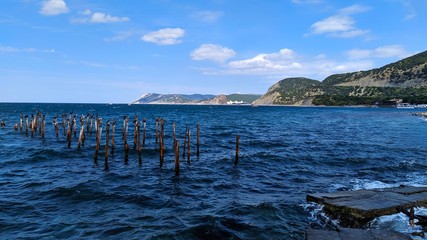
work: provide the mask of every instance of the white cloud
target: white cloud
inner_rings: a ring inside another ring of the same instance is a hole
[[[243,60],[229,62],[228,66],[231,72],[238,73],[243,73],[245,72],[249,74],[254,73],[264,73],[281,72],[291,70],[301,69],[302,65],[297,60],[295,54],[292,50],[288,49],[282,49],[276,53],[272,53],[264,54],[266,53],[259,54],[252,58]]]
[[[18,48],[7,46],[1,46],[0,44],[0,53],[2,52],[17,53],[21,52],[26,53],[34,53],[38,52],[45,53],[55,53],[55,49],[45,49],[27,48]]]
[[[64,0],[45,0],[42,4],[42,9],[41,7],[40,13],[44,15],[57,15],[70,12]]]
[[[179,28],[166,28],[151,32],[150,32],[144,35],[141,39],[144,41],[154,43],[160,45],[172,45],[177,44],[181,42],[180,38],[181,38],[185,35],[185,31],[183,29]]]
[[[367,11],[371,8],[365,6],[357,5],[353,5],[348,7],[340,9],[337,14],[326,18],[322,20],[318,21],[311,25],[311,34],[325,34],[332,37],[345,38],[350,38],[358,36],[366,35],[370,32],[367,30],[358,29],[355,25],[355,20],[349,15]]]
[[[373,61],[366,59],[357,59],[337,60],[331,59],[324,54],[320,54],[313,56],[303,56],[290,49],[284,48],[277,52],[269,53],[261,53],[251,58],[234,61],[231,61],[217,69],[211,68],[204,68],[199,70],[204,74],[209,75],[251,75],[262,76],[268,79],[282,79],[288,77],[299,77],[301,76],[321,80],[332,74],[350,72],[370,69],[374,67]]]
[[[218,62],[224,62],[230,58],[234,57],[236,54],[234,50],[220,45],[210,44],[204,44],[202,45],[196,49],[190,54],[193,60],[210,60]]]
[[[111,23],[126,22],[130,20],[128,17],[119,17],[113,16],[100,12],[93,12],[90,10],[86,10],[82,12],[79,14],[85,16],[83,17],[75,18],[70,21],[73,23]]]
[[[199,20],[203,22],[206,22],[211,23],[216,21],[223,16],[223,13],[219,11],[199,11],[192,15],[193,17],[194,18]]]
[[[384,45],[386,46],[382,46],[375,49],[352,49],[346,52],[347,57],[350,59],[357,59],[376,58],[389,58],[393,57],[404,58],[410,55],[410,53],[404,49],[401,45]]]

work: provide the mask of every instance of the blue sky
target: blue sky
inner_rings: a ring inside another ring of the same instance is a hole
[[[321,80],[331,74],[371,69],[426,50],[427,30],[427,0],[267,0],[199,0],[125,0],[2,0],[0,4],[0,102],[53,102],[126,103],[134,100],[144,93],[203,93],[208,94],[255,93],[264,94],[271,85],[284,78],[301,76]]]

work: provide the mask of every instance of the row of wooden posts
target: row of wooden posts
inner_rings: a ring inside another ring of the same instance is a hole
[[[86,137],[85,130],[85,122],[86,124],[86,131],[92,136],[93,126],[95,127],[95,141],[96,139],[94,160],[97,165],[99,152],[101,145],[102,125],[103,127],[102,118],[98,118],[98,114],[94,115],[87,114],[86,119],[83,114],[80,118],[80,128],[77,146],[78,150],[84,145]],[[35,115],[31,113],[31,119],[26,115],[21,114],[19,123],[14,125],[14,129],[18,132],[18,128],[22,132],[24,127],[27,134],[31,131],[32,138],[38,131],[43,139],[45,136],[46,116],[38,111]],[[142,166],[142,146],[145,145],[146,137],[146,119],[138,120],[138,116],[135,116],[133,120],[134,127],[133,140],[133,148],[137,150],[138,154],[138,163]],[[109,168],[108,160],[109,150],[114,156],[115,146],[115,134],[117,119],[115,119],[111,122],[107,119],[105,133],[105,147],[104,170],[108,172]],[[72,112],[68,115],[62,113],[62,128],[65,136],[66,135],[68,148],[71,148],[72,136],[73,132],[76,139],[77,135],[77,122],[78,116]],[[164,140],[165,134],[164,128],[165,120],[161,118],[156,118],[155,124],[155,130],[156,142],[159,146],[160,168],[163,168],[165,144]],[[124,145],[124,159],[126,165],[128,163],[129,155],[128,133],[129,123],[129,118],[124,115],[122,127],[122,137]],[[180,164],[179,141],[176,134],[176,124],[174,121],[172,125],[173,135],[173,146],[175,158],[175,175],[179,175],[180,169]],[[189,127],[186,127],[185,135],[183,140],[182,157],[187,156],[187,161],[190,162],[191,150],[190,146],[191,132]],[[200,125],[197,123],[196,134],[196,156],[200,156]],[[240,136],[236,134],[236,152],[234,165],[237,166],[239,158],[239,148]],[[55,115],[53,121],[56,137],[59,137],[59,128],[58,115]],[[141,125],[143,134],[142,139],[142,145],[141,144]],[[111,132],[111,150],[110,147],[110,130]]]

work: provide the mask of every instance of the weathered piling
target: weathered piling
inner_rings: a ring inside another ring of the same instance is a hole
[[[175,176],[179,176],[180,174],[180,168],[179,151],[179,141],[176,139],[174,139],[174,143],[175,157]]]
[[[197,134],[196,147],[196,156],[199,157],[200,155],[200,126],[201,125],[197,124],[197,131],[196,136]]]
[[[72,124],[73,124],[74,137],[76,138],[77,136],[77,132],[76,134],[77,130],[77,118],[76,120],[77,116],[77,113],[73,118]]]
[[[80,149],[80,146],[84,146],[85,137],[84,128],[84,119],[85,121],[83,114],[80,119],[80,127],[81,127],[79,135],[78,144],[78,149]]]
[[[23,114],[20,114],[20,121],[19,122],[20,130],[22,133],[23,125]]]
[[[112,123],[112,132],[111,147],[111,153],[114,157],[115,145],[115,128],[117,120],[118,119],[114,119],[114,121]]]
[[[107,120],[106,127],[106,137],[105,152],[104,169],[104,171],[108,171],[109,170],[108,159],[108,154],[109,142],[109,138],[110,124],[109,120]]]
[[[40,130],[41,128],[41,138],[44,138],[45,136],[45,120],[46,116],[44,115],[42,115],[41,125]]]
[[[58,121],[58,115],[55,115],[54,118],[54,122],[53,122],[55,130],[56,136],[57,137],[59,136],[59,132]]]
[[[26,128],[25,126],[26,130],[26,134],[28,134],[29,123],[28,120],[28,115],[25,116]]]
[[[87,112],[86,119],[86,132],[90,133],[89,132],[89,128],[90,120],[90,116]]]
[[[136,144],[137,140],[137,133],[138,135],[137,130],[138,120],[138,116],[135,116],[133,121],[134,127],[134,143],[133,147],[134,151],[136,148],[137,142]]]
[[[34,127],[35,123],[34,114],[31,114],[31,122],[30,120],[31,126],[30,124],[31,132],[31,137],[32,137],[34,136],[35,126]]]
[[[126,165],[128,162],[128,155],[129,149],[127,141],[128,131],[128,120],[127,116],[124,116],[123,119],[123,123],[122,132],[124,144],[124,161]]]
[[[38,126],[39,132],[40,135],[42,132],[42,127],[43,121],[44,120],[40,119],[38,123],[39,123],[39,128]],[[38,116],[37,119],[41,118],[43,117],[41,116],[43,116],[41,112],[38,112]],[[36,124],[36,129],[37,127],[37,122]]]
[[[97,118],[95,121],[95,126],[96,142],[96,146],[94,159],[96,164],[97,164],[98,153],[99,151],[101,138],[102,128],[102,118]]]
[[[37,130],[38,124],[39,120],[38,122],[39,118],[39,114],[40,114],[38,110],[36,113],[36,114],[33,125],[34,131],[35,133]]]
[[[68,148],[72,147],[71,146],[71,138],[72,132],[71,127],[72,129],[71,125],[72,124],[68,122],[68,126],[67,137]]]
[[[236,152],[234,165],[237,166],[239,158],[239,148],[240,136],[238,135],[236,135]]]

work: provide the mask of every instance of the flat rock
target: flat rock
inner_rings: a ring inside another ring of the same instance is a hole
[[[331,217],[340,219],[343,226],[348,227],[359,227],[363,226],[368,222],[376,217],[398,213],[400,208],[421,207],[419,206],[427,207],[427,187],[401,187],[397,188],[390,188],[366,190],[348,191],[340,191],[332,193],[323,193],[307,194],[307,201],[315,202],[324,205],[324,211]]]

